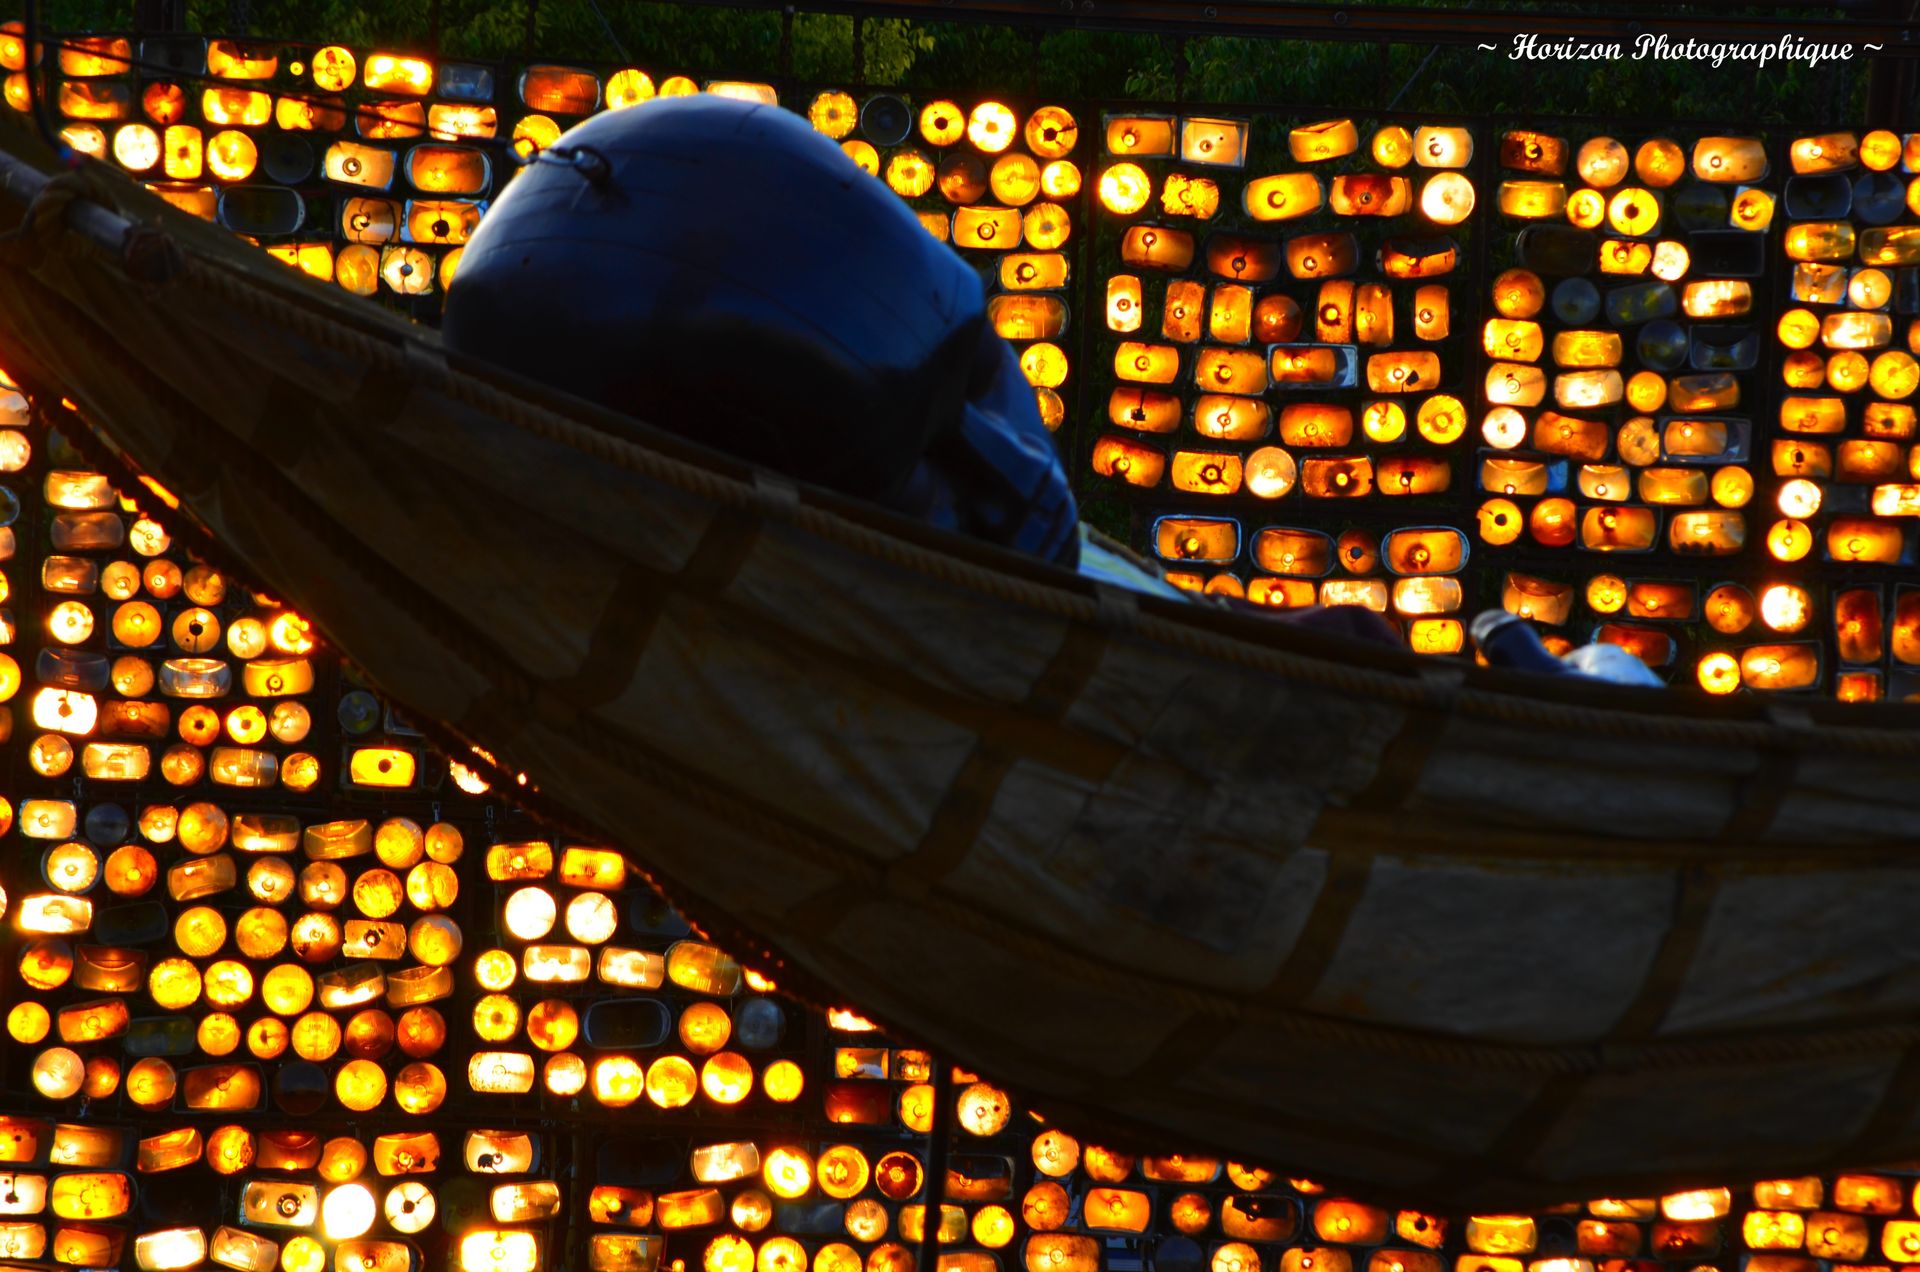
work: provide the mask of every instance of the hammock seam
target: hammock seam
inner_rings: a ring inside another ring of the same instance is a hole
[[[374,368],[393,368],[424,383],[440,383],[450,399],[482,409],[529,432],[733,508],[748,508],[869,556],[942,579],[974,592],[1010,599],[1041,612],[1066,615],[1077,625],[1070,630],[1098,632],[1098,620],[1085,617],[1090,605],[1097,614],[1099,601],[1074,590],[977,565],[863,526],[859,521],[785,500],[758,502],[742,481],[630,442],[497,388],[483,378],[448,372],[444,382],[414,356],[437,347],[400,336],[377,342],[348,320],[324,320],[339,332],[368,341],[366,345],[334,344],[330,338],[310,337],[338,349],[358,350]],[[1912,1062],[1920,1026],[1906,1021],[1865,1025],[1811,1039],[1757,1035],[1541,1048],[1500,1042],[1484,1045],[1444,1037],[1412,1035],[1388,1026],[1353,1025],[1304,1012],[1271,1017],[1276,1028],[1290,1037],[1365,1047],[1376,1052],[1561,1075],[1574,1087],[1589,1075],[1615,1076],[1697,1062],[1737,1064],[1828,1055],[1862,1056],[1863,1051],[1900,1050],[1905,1056],[1882,1097],[1882,1111],[1891,1110]],[[1393,701],[1428,701],[1394,675],[1261,646],[1259,640],[1234,638],[1147,613],[1141,616],[1140,638],[1169,646],[1205,652],[1234,663],[1272,669],[1300,668],[1293,678],[1331,685],[1342,681],[1393,688]],[[1637,717],[1631,712],[1582,709],[1475,690],[1472,696],[1536,707],[1514,718],[1541,719],[1540,711],[1569,712],[1613,724],[1605,732],[1639,732],[1631,724],[1662,725],[1684,739],[1712,730],[1770,739],[1774,750],[1797,754],[1803,745],[1859,734],[1877,744],[1872,749],[1904,754],[1910,748],[1886,745],[1904,735],[1846,726],[1822,733],[1743,723]],[[710,783],[665,764],[642,745],[637,753],[655,785],[680,791],[706,808],[721,807],[736,825],[755,822],[735,805],[719,803]],[[942,895],[932,897],[936,911],[1002,942],[1061,958],[1060,948],[1030,933],[981,918]],[[240,308],[304,330],[307,312],[290,281],[287,287],[255,285],[240,301]],[[1197,1008],[1187,1027],[1214,1020],[1224,1028],[1243,1016],[1269,1017],[1263,1008],[1242,1013],[1232,995],[1182,989],[1166,997]],[[572,705],[555,699],[555,689],[515,665],[507,690],[522,701],[560,706],[560,712],[542,712],[541,727],[562,727]],[[849,850],[775,818],[770,823],[782,839],[804,853],[838,854]],[[1098,974],[1104,983],[1136,986],[1161,983],[1152,974],[1082,960],[1075,964]],[[449,615],[419,616],[425,631],[445,630]],[[801,984],[819,981],[806,967],[785,959]],[[851,872],[854,879],[881,879],[869,858],[865,869]],[[885,904],[890,896],[883,879],[873,890],[872,902]],[[217,277],[210,262],[203,271],[196,260],[194,272],[205,280]],[[1212,1075],[1188,1072],[1188,1086]],[[772,952],[762,937],[751,937],[751,945]],[[436,730],[458,739],[458,731],[443,725]],[[1058,1102],[1071,1106],[1075,1101],[1063,1091]],[[385,353],[396,351],[403,362],[391,363]],[[285,307],[265,306],[277,294]],[[730,915],[727,924],[750,936]],[[1087,1113],[1090,1119],[1110,1118],[1112,1114]]]
[[[216,265],[187,254],[183,274],[227,302],[295,328],[305,337],[382,369],[439,381],[446,396],[545,439],[691,494],[788,523],[829,542],[957,586],[1073,622],[1098,625],[1112,616],[1100,599],[1014,577],[872,530],[828,511],[627,441],[438,361],[410,357],[404,349],[301,306],[282,307]],[[1398,675],[1311,657],[1205,631],[1136,608],[1125,630],[1141,639],[1282,676],[1409,707],[1453,710],[1508,724],[1531,724],[1659,740],[1795,751],[1829,749],[1897,756],[1920,755],[1920,735],[1850,726],[1700,720],[1598,709],[1467,687],[1446,687]]]
[[[1221,1023],[1244,1019],[1258,1020],[1297,1040],[1398,1055],[1434,1063],[1545,1075],[1592,1075],[1692,1065],[1765,1063],[1868,1050],[1903,1050],[1920,1042],[1920,1024],[1870,1025],[1808,1037],[1804,1035],[1548,1045],[1477,1043],[1383,1026],[1358,1025],[1299,1010],[1247,1004],[1228,993],[1099,962],[932,891],[916,901],[955,924],[1029,955],[1073,962],[1077,975],[1111,989],[1136,992],[1150,983],[1197,1015]],[[869,896],[890,893],[883,866],[801,828],[745,808],[706,783],[662,764],[651,749],[598,729],[598,744],[616,755],[623,769],[669,796],[694,802],[756,835],[764,835],[841,873],[848,883],[864,882]],[[488,670],[501,689],[537,719],[549,722],[536,705],[550,694],[459,627],[435,624],[435,638],[471,665]],[[701,895],[652,871],[644,871],[670,893]],[[740,919],[708,904],[706,912],[718,909],[731,926],[747,931]]]

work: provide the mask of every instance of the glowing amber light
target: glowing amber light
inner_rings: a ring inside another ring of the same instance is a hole
[[[714,1238],[709,1242],[702,1256],[702,1272],[754,1272],[754,1255],[752,1243],[737,1235],[725,1234]]]
[[[268,639],[275,649],[286,654],[298,656],[311,652],[316,645],[308,621],[291,611],[279,611],[268,624]]]
[[[1423,438],[1435,444],[1446,444],[1456,441],[1464,434],[1468,421],[1467,411],[1459,400],[1444,394],[1437,394],[1422,401],[1416,417],[1416,427]]]
[[[1605,196],[1593,189],[1575,190],[1569,197],[1563,210],[1569,223],[1582,228],[1597,228],[1604,220],[1607,203]]]
[[[1219,189],[1217,183],[1210,179],[1178,173],[1168,174],[1162,190],[1161,209],[1165,215],[1209,219],[1217,213],[1219,205]]]
[[[779,1103],[790,1103],[797,1099],[802,1092],[805,1084],[804,1072],[798,1064],[789,1060],[779,1060],[768,1066],[762,1074],[762,1086],[769,1098]]]
[[[1822,493],[1819,485],[1806,479],[1796,478],[1783,483],[1778,494],[1777,501],[1780,512],[1789,518],[1804,519],[1818,513],[1822,500]]]
[[[1526,519],[1518,505],[1508,499],[1496,498],[1484,502],[1477,512],[1477,525],[1481,540],[1496,547],[1515,543],[1526,526]]]
[[[448,1087],[444,1074],[436,1065],[423,1061],[417,1061],[402,1068],[395,1078],[393,1089],[395,1102],[402,1112],[418,1116],[430,1113],[437,1109],[445,1099]]]
[[[547,1089],[554,1094],[566,1097],[576,1095],[586,1088],[588,1074],[584,1059],[572,1053],[564,1052],[549,1057],[543,1068],[543,1081]]]
[[[203,144],[200,130],[187,124],[167,127],[164,136],[164,166],[167,177],[177,180],[193,180],[200,177],[203,169]]]
[[[648,1067],[645,1077],[644,1090],[650,1101],[658,1107],[668,1109],[683,1107],[691,1102],[700,1088],[698,1075],[693,1065],[685,1057],[669,1055],[657,1058]]]
[[[1576,157],[1576,171],[1587,183],[1600,189],[1607,189],[1619,183],[1625,176],[1628,169],[1627,149],[1618,141],[1606,135],[1589,139],[1582,145]]]
[[[1805,589],[1791,584],[1775,584],[1763,590],[1759,599],[1759,611],[1763,622],[1772,630],[1785,633],[1797,632],[1805,628],[1810,618],[1812,606],[1811,596]]]
[[[1806,1237],[1804,1217],[1794,1212],[1766,1211],[1752,1211],[1744,1217],[1742,1225],[1742,1238],[1748,1248],[1756,1250],[1798,1250],[1804,1245]]]
[[[1858,153],[1860,164],[1872,171],[1887,171],[1900,162],[1903,151],[1901,140],[1898,134],[1885,130],[1875,130],[1867,133],[1860,139]]]
[[[539,1244],[535,1234],[526,1231],[508,1230],[484,1230],[469,1233],[461,1238],[459,1246],[460,1272],[537,1272],[541,1265]]]
[[[607,80],[604,92],[606,107],[611,110],[624,109],[654,99],[657,87],[651,77],[643,71],[636,68],[625,68],[614,72]],[[837,139],[845,135],[847,129],[827,134]],[[845,95],[821,94],[822,98]]]
[[[697,1055],[710,1055],[725,1046],[732,1032],[732,1020],[725,1008],[712,1003],[702,1002],[690,1005],[681,1015],[678,1025],[678,1030],[682,1043]]]
[[[64,127],[60,133],[61,140],[78,153],[97,159],[104,158],[107,152],[107,140],[104,132],[98,125],[76,123]],[[10,91],[17,77],[7,78],[7,86]]]
[[[322,1204],[322,1221],[327,1237],[333,1241],[361,1236],[371,1228],[378,1211],[372,1192],[363,1184],[349,1183],[335,1188],[328,1192]]]
[[[939,100],[924,106],[919,117],[919,128],[921,135],[929,144],[942,147],[954,144],[966,133],[967,115],[955,103],[945,100]]]
[[[763,1156],[762,1177],[769,1190],[780,1198],[791,1200],[805,1196],[811,1189],[813,1181],[813,1162],[805,1152],[795,1148],[781,1147],[770,1150]]]
[[[1388,168],[1399,168],[1405,166],[1414,159],[1414,139],[1407,129],[1398,125],[1388,125],[1377,131],[1371,140],[1371,152],[1376,163]]]
[[[429,92],[433,82],[433,68],[430,62],[422,59],[383,54],[375,54],[367,59],[364,82],[368,89],[419,96]]]
[[[1776,201],[1767,191],[1756,188],[1739,190],[1734,199],[1730,215],[1730,224],[1739,229],[1753,231],[1763,231],[1769,227],[1773,219]]]
[[[1679,1222],[1695,1222],[1719,1219],[1727,1214],[1731,1206],[1731,1192],[1725,1188],[1711,1188],[1667,1195],[1660,1199],[1661,1212],[1665,1218]]]
[[[1611,227],[1621,235],[1638,236],[1650,234],[1658,224],[1662,210],[1659,197],[1646,190],[1629,187],[1616,192],[1607,202],[1607,219]]]
[[[1038,159],[1062,159],[1071,152],[1077,143],[1077,122],[1072,114],[1061,106],[1041,106],[1028,119],[1024,130],[1027,147]]]
[[[16,1042],[31,1045],[44,1040],[51,1030],[51,1015],[45,1006],[35,1000],[26,1000],[16,1004],[8,1011],[7,1024],[9,1036]]]
[[[366,1112],[379,1106],[386,1097],[388,1086],[387,1077],[381,1066],[371,1060],[355,1059],[343,1066],[335,1076],[335,1097],[343,1107],[356,1112]]]
[[[1294,488],[1297,478],[1297,464],[1292,455],[1280,447],[1262,447],[1248,457],[1245,467],[1245,482],[1248,492],[1262,499],[1280,498]]]
[[[79,1093],[85,1080],[85,1064],[77,1053],[65,1047],[54,1047],[46,1050],[36,1057],[32,1067],[32,1081],[35,1088],[42,1096],[51,1099],[66,1099]]]
[[[206,169],[215,177],[228,181],[242,180],[252,175],[258,162],[258,152],[254,141],[245,133],[233,130],[224,130],[214,135],[207,143],[205,154]]]
[[[562,132],[559,125],[545,115],[533,114],[524,117],[515,125],[512,136],[514,151],[524,162],[543,151],[557,141]]]
[[[1439,225],[1453,225],[1464,221],[1472,212],[1475,201],[1474,187],[1469,179],[1455,172],[1442,172],[1428,179],[1420,193],[1420,209],[1425,216]]]
[[[1498,206],[1503,214],[1520,219],[1540,219],[1561,215],[1565,210],[1568,196],[1564,184],[1557,181],[1504,181],[1498,189]]]
[[[150,126],[135,123],[122,126],[114,134],[112,149],[116,162],[131,172],[144,172],[154,167],[161,158],[162,148],[160,135]]]
[[[1777,560],[1789,562],[1803,559],[1812,549],[1812,534],[1806,523],[1791,519],[1774,522],[1767,534],[1768,552]]]
[[[315,86],[327,92],[340,92],[352,86],[357,74],[357,62],[353,53],[342,46],[326,46],[316,51],[312,57],[310,71]]]
[[[1153,196],[1153,181],[1139,165],[1124,161],[1108,167],[1100,176],[1098,187],[1101,202],[1108,210],[1121,215],[1131,215],[1143,209]]]
[[[1068,372],[1067,354],[1057,345],[1044,341],[1038,341],[1028,346],[1020,355],[1020,366],[1029,383],[1037,388],[1056,388],[1065,382]]]
[[[1317,162],[1336,158],[1355,152],[1359,143],[1357,130],[1350,119],[1336,119],[1312,123],[1295,128],[1289,134],[1289,150],[1294,160],[1302,162]]]
[[[1718,469],[1712,476],[1710,490],[1714,502],[1723,507],[1740,508],[1750,501],[1754,490],[1754,484],[1751,475],[1744,469],[1735,466]]]
[[[967,139],[976,147],[985,153],[998,153],[1006,149],[1018,134],[1017,120],[1012,110],[1000,102],[986,101],[976,106],[969,117],[966,128]]]
[[[925,194],[933,187],[936,171],[926,157],[917,151],[909,149],[895,154],[888,162],[885,178],[890,189],[904,198],[915,198]]]
[[[326,1249],[320,1242],[303,1234],[294,1237],[288,1241],[281,1251],[280,1265],[283,1272],[324,1272],[327,1261]]]
[[[1248,215],[1259,221],[1281,221],[1307,215],[1322,206],[1324,195],[1323,187],[1317,178],[1307,173],[1284,173],[1256,179],[1248,183],[1243,192],[1242,203]]]
[[[866,1157],[859,1149],[851,1145],[838,1145],[830,1148],[821,1154],[816,1164],[816,1174],[821,1191],[830,1197],[842,1200],[853,1198],[863,1191],[869,1182],[871,1171]]]
[[[521,1017],[517,1001],[506,994],[491,993],[483,996],[474,1003],[472,1018],[475,1034],[484,1042],[497,1043],[509,1040],[518,1033]]]

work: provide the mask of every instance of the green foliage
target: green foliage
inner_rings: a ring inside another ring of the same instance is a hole
[[[783,59],[783,22],[778,10],[616,0],[439,0],[437,43],[445,55],[490,59],[523,56],[638,64],[651,72],[771,78],[788,71],[798,82],[901,87],[913,93],[993,93],[1025,98],[1184,100],[1233,104],[1275,104],[1334,110],[1377,110],[1390,104],[1415,113],[1586,115],[1607,118],[1831,124],[1859,116],[1867,78],[1865,61],[1820,66],[1727,64],[1720,69],[1673,61],[1515,63],[1475,48],[1206,37],[1188,39],[1070,30],[1035,32],[996,25],[874,19],[862,23],[857,68],[853,19],[844,16],[800,13],[793,17]],[[188,0],[191,29],[278,37],[428,51],[435,41],[433,0]],[[131,24],[132,0],[42,0],[46,23],[57,30],[123,29]]]

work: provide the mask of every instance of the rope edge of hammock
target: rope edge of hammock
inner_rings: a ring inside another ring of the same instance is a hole
[[[1602,1043],[1546,1049],[1498,1043],[1488,1044],[1343,1022],[1291,1010],[1275,1021],[1300,1040],[1364,1047],[1399,1057],[1485,1066],[1490,1063],[1504,1069],[1575,1080],[1607,1074],[1702,1065],[1734,1065],[1806,1059],[1867,1048],[1908,1053],[1920,1042],[1920,1024],[1902,1023],[1860,1026],[1814,1039],[1759,1036],[1666,1040],[1645,1044],[1618,1045]],[[652,883],[679,898],[694,897],[697,903],[683,907],[711,931],[727,933],[744,947],[762,950],[798,975],[799,988],[818,1004],[830,1000],[819,977],[723,911],[717,924],[707,917],[716,914],[695,892],[651,871],[641,871]],[[1062,1093],[1034,1101],[1072,1111],[1074,1120],[1111,1129],[1117,1138],[1149,1141],[1166,1137],[1166,1127],[1117,1115],[1094,1102]],[[823,511],[823,527],[843,528],[865,539],[850,546],[876,548],[875,555],[887,556],[885,549],[896,546],[907,550],[906,565],[928,556],[935,565],[946,566],[950,560]],[[614,838],[535,793],[529,801],[544,807],[541,816],[558,826],[577,826],[601,838]],[[946,916],[1004,939],[1008,930],[960,906]],[[1104,981],[1120,977],[1137,986],[1140,978],[1126,970],[1089,962],[1084,967]],[[1239,1015],[1239,1003],[1222,994],[1215,1003],[1194,1002],[1199,1011],[1225,1006],[1228,1015]],[[1032,933],[1020,932],[1018,941],[1059,954],[1058,948]],[[725,503],[763,513],[770,511],[760,499],[723,499]],[[981,570],[984,591],[1004,582],[1001,572]],[[1535,1178],[1517,1187],[1542,1196],[1551,1184]],[[1851,1153],[1851,1149],[1816,1152],[1810,1160],[1836,1160]],[[727,482],[727,478],[689,465],[693,477]],[[1050,587],[1043,594],[1052,597],[1073,596],[1066,588]],[[675,461],[641,449],[642,459]],[[1353,1188],[1357,1196],[1380,1188],[1378,1184]],[[546,411],[570,429],[576,422]],[[1270,651],[1282,658],[1295,657],[1284,651]],[[444,735],[465,744],[456,732]]]
[[[977,593],[1081,624],[1110,626],[1120,621],[1142,640],[1236,663],[1292,680],[1353,692],[1407,707],[1453,709],[1509,724],[1531,723],[1682,742],[1706,742],[1790,750],[1823,747],[1901,755],[1920,754],[1920,736],[1903,736],[1891,729],[1795,722],[1705,720],[1656,710],[1635,712],[1554,701],[1550,694],[1437,685],[1410,664],[1413,675],[1398,675],[1279,648],[1279,642],[1201,630],[1201,624],[1150,613],[1151,599],[1127,613],[1064,583],[1029,580],[871,528],[826,507],[771,495],[764,484],[741,480],[620,437],[431,356],[421,357],[303,309],[296,323],[305,335],[350,356],[364,356],[394,371],[431,369],[443,377],[439,387],[448,397],[544,438],[687,493],[782,521],[828,542]],[[290,314],[266,303],[252,285],[207,262],[188,257],[186,275],[220,297],[280,322]],[[1920,708],[1902,711],[1905,724],[1920,724]],[[1196,605],[1193,617],[1214,612]],[[1275,626],[1274,637],[1292,634]]]
[[[296,329],[306,338],[390,371],[439,379],[444,395],[543,438],[686,493],[765,516],[870,558],[1063,620],[1112,628],[1118,622],[1141,641],[1238,664],[1264,673],[1416,709],[1450,711],[1513,725],[1532,724],[1652,740],[1740,746],[1794,752],[1818,749],[1897,756],[1920,754],[1920,719],[1920,707],[1883,705],[1884,726],[1825,724],[1797,711],[1788,721],[1704,719],[1656,702],[1657,691],[1624,694],[1645,700],[1645,710],[1590,706],[1559,699],[1588,687],[1515,677],[1507,687],[1450,686],[1418,673],[1422,665],[1411,653],[1402,674],[1283,648],[1301,633],[1197,605],[1175,620],[1155,611],[1170,604],[1143,597],[1141,604],[1118,611],[1056,569],[1025,561],[1034,575],[979,563],[864,524],[833,509],[838,497],[810,491],[812,502],[776,497],[764,485],[617,435],[613,429],[634,423],[559,392],[511,376],[513,391],[450,363],[434,342],[399,326],[380,310],[345,321],[345,307],[317,299],[321,285],[292,270],[268,292],[259,279],[179,246],[178,236],[140,224],[98,200],[108,189],[95,181],[73,183],[58,216],[35,217],[39,233],[55,233],[82,208],[171,239],[177,252],[170,261],[150,241],[140,243],[138,268],[127,259],[137,237],[117,252],[96,233],[80,235],[133,285],[154,285],[153,269],[163,272],[162,287],[187,278],[223,301]],[[14,169],[48,178],[0,150],[6,192],[17,201]],[[164,205],[150,209],[160,224],[187,215]],[[573,415],[538,400],[551,397],[573,408]],[[113,189],[116,196],[147,197],[143,191]]]
[[[1098,961],[1005,919],[984,914],[935,890],[919,900],[946,921],[1048,958],[1072,960],[1082,977],[1118,990],[1159,993],[1184,1003],[1190,1012],[1219,1021],[1245,1020],[1263,1023],[1301,1041],[1362,1048],[1378,1054],[1519,1073],[1590,1076],[1701,1065],[1734,1065],[1791,1061],[1865,1049],[1888,1050],[1920,1046],[1920,1020],[1913,1013],[1880,1022],[1850,1024],[1810,1037],[1797,1026],[1783,1026],[1777,1036],[1765,1028],[1687,1037],[1538,1044],[1467,1040],[1406,1027],[1343,1021],[1308,1010],[1250,1002],[1229,992]],[[624,769],[673,797],[695,801],[727,820],[750,820],[752,833],[774,838],[837,870],[870,875],[875,892],[887,891],[884,868],[799,826],[754,815],[732,796],[689,774],[664,770],[651,753],[602,732],[597,743],[618,751]],[[708,926],[746,938],[739,943],[771,955],[791,969],[798,961],[696,889],[649,865],[641,872],[679,907]],[[551,799],[518,788],[515,799],[531,799],[546,820],[616,843],[622,839]],[[133,489],[141,489],[136,468],[108,441],[88,432],[83,446],[92,461],[117,474]],[[230,559],[209,527],[178,511],[153,509],[157,519],[186,527],[215,560]],[[469,664],[499,661],[439,624],[435,629]],[[474,745],[472,740],[426,713],[419,717],[450,750]],[[538,716],[539,686],[526,684],[527,706]],[[508,787],[516,776],[495,763],[482,761]],[[252,575],[243,565],[236,575]]]

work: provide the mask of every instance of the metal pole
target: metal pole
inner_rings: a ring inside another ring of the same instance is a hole
[[[42,64],[43,58],[40,0],[25,0],[23,30],[23,40],[26,47],[27,66],[24,74],[27,87],[29,114],[42,140],[57,155],[65,156],[63,143],[57,135],[48,111],[47,94],[51,81],[51,72]]]
[[[62,214],[72,230],[95,243],[116,252],[121,251],[132,224],[117,213],[89,200],[77,199],[68,204]],[[0,193],[20,203],[24,210],[50,181],[49,176],[9,153],[0,150]]]
[[[1920,81],[1912,58],[1894,58],[1884,51],[1868,60],[1868,78],[1864,117],[1867,125],[1903,130],[1910,127]],[[1920,0],[1887,0],[1880,8],[1888,20],[1907,24],[1901,34],[1920,39],[1920,31],[1912,30],[1912,25],[1920,21]]]
[[[925,1164],[925,1178],[923,1186],[923,1230],[917,1255],[917,1272],[937,1272],[940,1218],[944,1200],[954,1099],[952,1064],[935,1055],[932,1059],[933,1108]]]
[[[187,16],[185,0],[135,0],[133,8],[133,23],[138,34],[165,34],[185,32]]]

